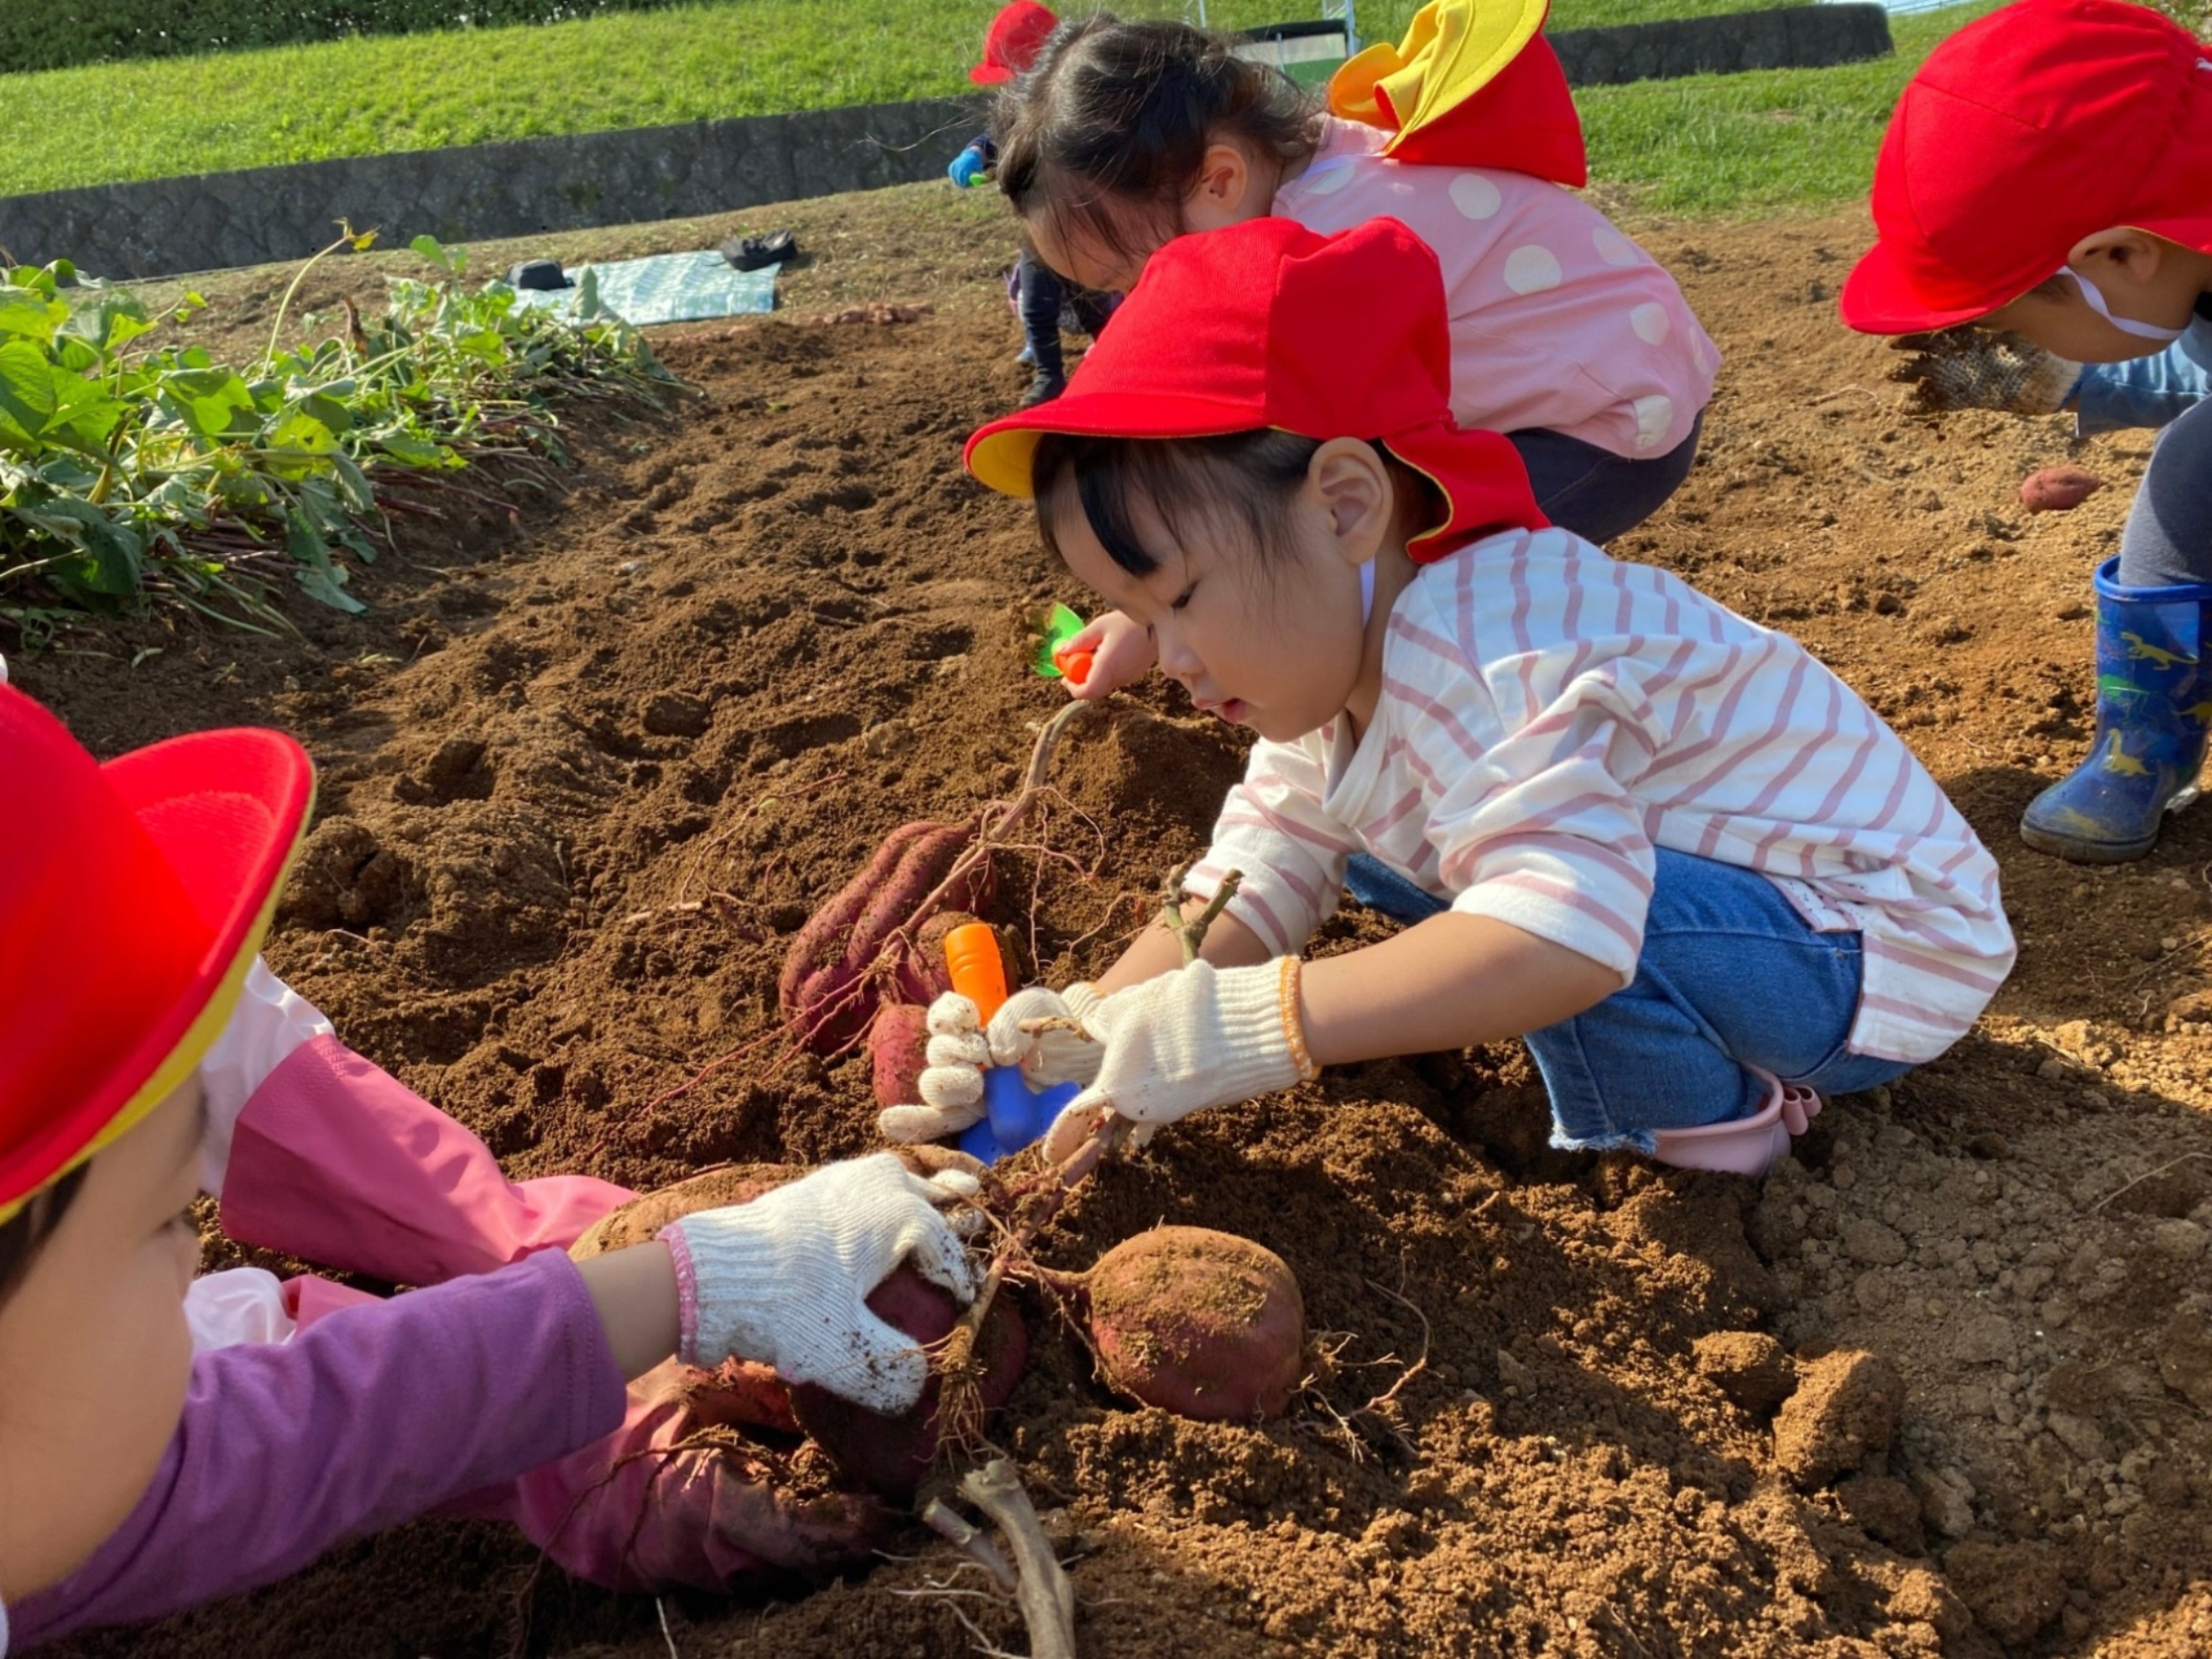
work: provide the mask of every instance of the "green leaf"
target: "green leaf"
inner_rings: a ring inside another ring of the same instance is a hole
[[[333,563],[326,539],[297,512],[287,515],[286,546],[298,566],[294,574],[301,588],[319,602],[349,614],[361,614],[368,607],[344,590],[345,573]]]
[[[18,434],[33,440],[44,434],[57,404],[56,380],[64,373],[52,365],[41,348],[21,338],[0,343],[0,415]]]

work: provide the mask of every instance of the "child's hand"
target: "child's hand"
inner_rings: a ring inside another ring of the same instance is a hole
[[[2051,353],[2017,335],[1960,326],[1936,332],[1905,335],[1890,342],[1893,349],[1913,354],[1893,369],[1888,378],[1913,386],[1906,407],[1915,414],[1931,414],[1964,409],[1983,409],[2021,415],[2045,415],[2059,412],[2074,393],[2083,366]]]
[[[711,1366],[731,1356],[770,1364],[787,1382],[815,1382],[872,1411],[894,1415],[915,1404],[927,1379],[927,1360],[910,1339],[869,1310],[865,1298],[904,1261],[965,1304],[976,1294],[976,1272],[957,1233],[936,1206],[975,1191],[975,1177],[954,1170],[927,1178],[911,1173],[896,1155],[884,1153],[830,1165],[742,1206],[693,1213],[660,1231],[678,1262],[683,1359]]]
[[[1113,611],[1095,619],[1061,647],[1063,654],[1085,650],[1092,655],[1089,672],[1079,684],[1071,678],[1065,682],[1071,696],[1080,700],[1097,700],[1139,680],[1158,661],[1157,647],[1147,629],[1123,613]]]
[[[948,167],[947,176],[954,185],[964,189],[973,186],[987,170],[988,165],[981,150],[972,146],[960,152]]]
[[[1095,1081],[1067,1105],[1046,1137],[1047,1157],[1060,1162],[1094,1129],[1102,1114],[1109,1110],[1145,1126],[1172,1123],[1193,1112],[1288,1088],[1311,1073],[1291,1044],[1298,1011],[1285,1005],[1297,982],[1281,959],[1260,965],[1218,969],[1203,960],[1113,993],[1084,1014],[1083,1024],[1103,1050]]]

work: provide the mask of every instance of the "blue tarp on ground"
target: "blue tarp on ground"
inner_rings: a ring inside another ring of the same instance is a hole
[[[672,254],[580,266],[567,271],[573,286],[557,290],[519,289],[518,301],[524,305],[556,308],[574,313],[592,303],[635,326],[773,312],[777,265],[750,272],[737,270],[716,252]]]

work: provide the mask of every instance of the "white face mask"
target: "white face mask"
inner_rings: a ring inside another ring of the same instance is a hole
[[[1375,595],[1376,574],[1374,562],[1370,560],[1359,567],[1362,602],[1362,629],[1365,629],[1371,618]]]
[[[2075,282],[2087,302],[2106,321],[2115,328],[2132,336],[2163,343],[2170,343],[2179,339],[2186,331],[2186,328],[2171,328],[2117,316],[2112,313],[2100,291],[2090,278],[2069,266],[2059,273],[2069,276]]]

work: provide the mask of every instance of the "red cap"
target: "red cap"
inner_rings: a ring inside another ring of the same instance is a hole
[[[99,764],[48,712],[20,692],[0,685],[0,1220],[135,1125],[185,1080],[224,1025],[272,915],[276,893],[313,800],[313,767],[296,743],[276,732],[234,729],[179,738]]]
[[[2018,0],[1945,40],[1905,87],[1877,157],[1871,204],[1880,240],[1853,270],[1840,295],[1843,320],[1862,332],[1890,334],[1948,326],[1982,317],[2059,273],[2076,242],[2101,229],[2128,226],[2212,252],[2212,60],[2195,37],[2148,7],[2122,0]]]
[[[995,15],[987,29],[982,61],[970,69],[968,78],[978,85],[1000,85],[1027,71],[1060,21],[1053,11],[1033,0],[1012,0]]]
[[[1160,439],[1211,437],[1273,427],[1321,441],[1346,436],[1376,441],[1434,482],[1448,500],[1444,519],[1408,544],[1417,562],[1441,557],[1480,533],[1547,526],[1516,450],[1496,432],[1461,430],[1449,412],[1449,357],[1444,289],[1436,254],[1403,223],[1382,217],[1326,239],[1287,219],[1268,217],[1171,240],[1157,252],[1060,397],[989,423],[969,438],[964,460],[976,479],[1005,495],[1031,497],[1033,453],[1041,434]]]

